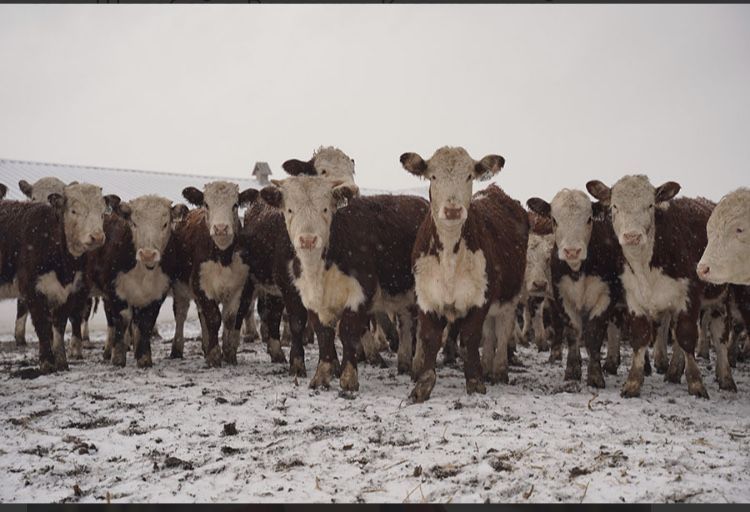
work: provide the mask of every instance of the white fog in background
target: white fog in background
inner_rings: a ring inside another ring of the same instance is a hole
[[[582,188],[587,180],[597,177],[610,184],[624,173],[645,172],[656,182],[679,180],[686,195],[704,195],[717,201],[726,191],[748,184],[750,153],[750,5],[316,5],[129,5],[4,5],[0,7],[0,157],[6,158],[228,176],[247,176],[256,160],[269,161],[275,177],[283,175],[279,165],[288,158],[308,158],[317,145],[336,145],[355,158],[359,186],[395,190],[426,185],[402,170],[397,159],[403,151],[416,151],[426,158],[441,145],[463,145],[477,160],[489,152],[506,156],[507,167],[494,179],[521,201],[535,194],[548,199],[563,186]]]

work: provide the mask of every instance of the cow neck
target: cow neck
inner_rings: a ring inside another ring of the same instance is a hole
[[[634,248],[629,248],[626,246],[622,246],[622,250],[625,263],[634,275],[642,274],[648,271],[652,265],[654,252],[656,225],[656,220],[655,218],[653,224],[646,234],[646,242],[641,246]]]
[[[236,235],[233,241],[226,249],[219,249],[212,240],[212,246],[211,259],[219,262],[223,266],[230,266],[232,263],[235,247],[237,242]]]
[[[435,226],[435,236],[438,247],[442,246],[442,250],[450,254],[457,252],[457,247],[462,237],[468,219],[461,224],[445,225],[432,219]],[[438,258],[440,255],[440,251],[438,251]]]
[[[61,215],[61,221],[57,229],[59,234],[61,259],[64,266],[71,268],[75,268],[80,265],[80,262],[84,260],[85,252],[77,256],[71,253],[68,247],[64,224],[64,220]]]
[[[321,279],[323,274],[326,269],[325,260],[325,249],[319,250],[302,250],[304,251],[295,250],[296,256],[300,264],[300,278],[307,281],[313,282]]]

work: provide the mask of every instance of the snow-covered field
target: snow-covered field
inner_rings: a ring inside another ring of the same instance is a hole
[[[551,365],[533,349],[519,349],[525,366],[512,368],[510,385],[489,386],[486,396],[466,396],[460,369],[439,367],[437,385],[428,403],[411,406],[406,399],[412,385],[408,377],[396,375],[394,355],[388,354],[389,369],[360,366],[360,392],[353,396],[341,396],[337,390],[311,391],[307,379],[290,379],[284,366],[273,365],[259,343],[242,344],[238,366],[206,370],[197,341],[187,341],[185,361],[168,360],[169,345],[159,340],[154,343],[154,369],[137,370],[130,354],[126,369],[114,369],[100,361],[103,331],[94,332],[83,361],[72,361],[69,373],[22,380],[17,372],[36,363],[37,343],[17,350],[10,335],[0,336],[0,432],[0,502],[110,501],[115,502],[273,501],[294,502],[486,502],[672,502],[750,502],[750,364],[740,363],[734,374],[740,393],[719,392],[709,363],[700,362],[711,401],[689,397],[685,385],[665,384],[657,374],[646,378],[642,398],[625,400],[618,395],[626,369],[607,380],[607,389],[596,391],[579,384],[564,384],[562,364]],[[313,375],[318,350],[307,346],[307,374]],[[170,337],[174,325],[161,323],[161,333]],[[196,321],[185,329],[190,336],[199,334]],[[629,350],[625,348],[623,365],[629,364]]]

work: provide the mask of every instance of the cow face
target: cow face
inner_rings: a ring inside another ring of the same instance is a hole
[[[181,204],[173,206],[170,200],[153,195],[146,195],[120,205],[118,212],[129,223],[133,242],[136,252],[136,262],[151,270],[158,266],[162,255],[168,243],[172,233],[172,228],[175,218],[183,215],[185,206]]]
[[[120,202],[120,198],[115,195],[102,196],[102,188],[94,185],[77,183],[64,187],[62,195],[55,193],[50,194],[48,198],[49,203],[62,215],[65,237],[68,250],[73,256],[78,257],[84,253],[101,247],[105,241],[105,236],[103,228],[103,217],[111,209],[116,209]]]
[[[707,223],[708,244],[697,267],[698,276],[702,279],[715,284],[728,283],[743,285],[750,285],[750,188],[741,188],[723,197],[713,211]]]
[[[444,227],[460,227],[466,220],[472,195],[473,180],[489,178],[501,170],[505,161],[500,155],[488,155],[478,162],[472,159],[462,147],[446,147],[437,150],[426,163],[417,153],[403,153],[400,158],[402,166],[411,173],[430,181],[429,191],[432,217],[436,225]]]
[[[652,185],[647,177],[643,175],[629,175],[618,180],[611,189],[599,181],[591,181],[587,183],[587,189],[595,197],[610,208],[614,231],[626,255],[634,256],[639,255],[650,258],[655,237],[655,208],[663,207],[663,203],[673,198],[680,191],[680,185],[674,182],[668,182],[656,188]]]
[[[550,204],[538,198],[533,198],[528,201],[528,206],[536,213],[549,216],[553,221],[554,239],[557,246],[559,259],[566,262],[573,271],[578,271],[587,257],[587,250],[591,235],[593,223],[593,214],[592,203],[584,192],[577,190],[563,189],[556,194]]]
[[[19,180],[19,189],[31,200],[35,202],[47,202],[50,194],[58,194],[62,196],[65,187],[65,183],[54,177],[44,177],[36,181],[33,185],[24,180]]]
[[[289,178],[281,181],[272,180],[272,186],[265,187],[261,192],[263,199],[270,205],[280,209],[283,213],[288,233],[297,254],[321,254],[323,249],[328,245],[333,214],[340,205],[358,194],[357,185],[335,181],[323,180],[313,177],[301,176]]]
[[[530,296],[544,296],[549,292],[549,288],[551,281],[551,270],[550,263],[554,242],[554,234],[541,235],[531,232],[529,235],[526,258],[527,260],[525,277],[525,281],[527,292]]]
[[[199,207],[203,207],[206,212],[206,221],[210,235],[214,243],[220,250],[224,250],[231,246],[240,227],[240,222],[238,212],[239,207],[252,201],[257,197],[258,191],[254,189],[247,189],[241,192],[237,184],[221,181],[217,181],[206,184],[202,192],[194,187],[188,187],[183,190],[183,196],[192,204]]]
[[[315,151],[312,158],[306,162],[295,159],[287,160],[282,166],[287,173],[293,176],[318,176],[330,179],[353,184],[354,182],[354,160],[338,148],[330,147],[321,147]]]

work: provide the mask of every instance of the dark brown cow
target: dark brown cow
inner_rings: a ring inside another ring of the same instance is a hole
[[[472,184],[475,179],[499,173],[505,162],[502,156],[490,155],[477,162],[462,148],[442,147],[427,162],[415,153],[404,153],[399,159],[406,170],[430,181],[430,213],[424,216],[413,250],[412,257],[419,311],[419,336],[424,355],[423,360],[417,353],[415,364],[418,381],[410,396],[418,402],[428,399],[436,381],[435,362],[447,322],[459,322],[462,344],[467,348],[464,366],[467,393],[486,392],[482,374],[483,370],[491,382],[508,382],[508,344],[513,332],[516,308],[522,291],[525,270],[529,225],[527,213],[520,203],[506,195],[499,187],[492,185],[471,197]],[[481,366],[479,355],[480,338],[484,340]],[[483,329],[495,336],[482,336]]]
[[[236,184],[220,181],[207,183],[202,191],[190,186],[183,190],[183,197],[198,208],[189,212],[184,222],[178,224],[174,234],[175,242],[180,259],[173,291],[176,321],[179,326],[183,324],[191,298],[196,302],[202,328],[202,343],[207,364],[211,367],[221,366],[222,358],[226,363],[237,364],[236,354],[239,342],[239,327],[235,329],[235,320],[242,290],[248,274],[248,265],[242,261],[237,242],[241,226],[238,211],[239,207],[253,201],[259,192],[254,189],[247,189],[241,192]],[[173,341],[171,357],[180,359],[183,355],[184,340],[181,330],[177,330]],[[218,342],[218,335],[222,322],[224,327],[222,347]]]
[[[260,192],[266,202],[282,211],[294,256],[281,270],[292,275],[291,281],[308,311],[316,332],[320,349],[320,361],[310,387],[329,384],[335,369],[334,329],[337,323],[344,350],[340,383],[343,391],[359,390],[356,354],[356,345],[369,329],[371,315],[378,312],[399,314],[404,332],[410,334],[400,340],[404,350],[411,348],[411,336],[415,310],[414,281],[410,266],[410,254],[420,220],[427,211],[427,202],[415,196],[395,196],[387,195],[359,197],[356,185],[300,175],[276,182]]]
[[[707,243],[706,226],[711,210],[701,202],[687,198],[671,200],[680,190],[680,184],[671,181],[655,188],[644,175],[630,175],[620,179],[610,188],[599,181],[590,181],[587,185],[588,192],[610,208],[614,230],[624,254],[624,264],[621,278],[629,313],[629,334],[634,353],[630,371],[621,391],[623,397],[639,396],[643,380],[646,351],[653,336],[653,322],[664,321],[665,315],[674,322],[675,338],[682,350],[675,350],[665,378],[672,382],[680,382],[683,370],[687,378],[689,394],[708,398],[695,357],[699,315],[704,297],[721,292],[698,279],[696,266]],[[721,389],[732,389],[734,382],[719,381]]]
[[[50,194],[48,204],[11,201],[0,201],[0,252],[3,256],[0,272],[0,297],[20,296],[28,305],[39,342],[40,371],[44,373],[67,369],[68,365],[63,340],[64,328],[74,301],[72,297],[81,292],[87,253],[104,245],[105,237],[102,225],[106,207],[120,202],[117,196],[102,197],[101,187],[87,184],[66,185],[63,194]]]

